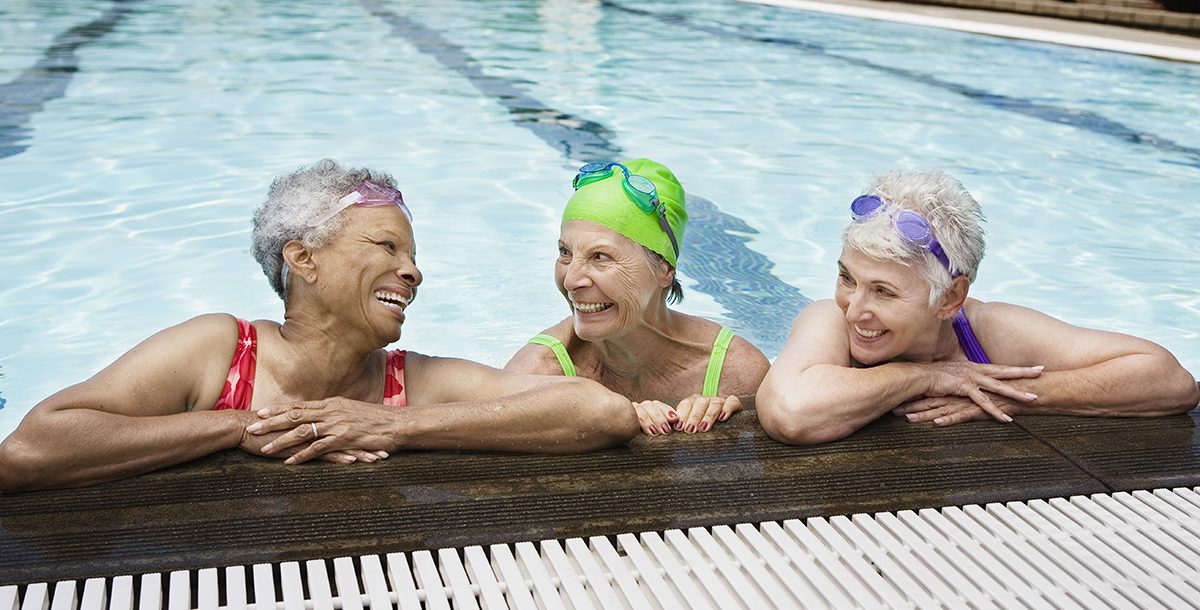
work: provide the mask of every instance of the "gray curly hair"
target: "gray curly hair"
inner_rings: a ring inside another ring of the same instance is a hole
[[[925,249],[902,238],[893,226],[894,213],[902,209],[913,211],[925,218],[932,226],[934,237],[940,244],[954,269],[967,277],[973,284],[985,250],[984,230],[982,224],[985,220],[980,206],[960,182],[940,171],[913,173],[893,171],[875,177],[865,194],[875,194],[890,204],[883,212],[849,224],[843,232],[843,244],[878,260],[895,261],[916,268],[931,287],[929,305],[934,306],[949,287],[952,279],[947,269]]]
[[[311,249],[326,245],[340,230],[344,223],[344,214],[338,213],[325,222],[312,226],[314,222],[328,215],[337,206],[340,199],[355,190],[365,179],[385,187],[396,188],[395,180],[388,174],[365,168],[345,168],[331,158],[322,160],[275,179],[270,188],[266,199],[255,211],[253,218],[252,251],[276,293],[284,300],[287,292],[286,267],[282,252],[284,244],[292,240],[298,240]]]

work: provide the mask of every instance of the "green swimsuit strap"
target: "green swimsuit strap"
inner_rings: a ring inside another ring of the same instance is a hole
[[[733,332],[722,326],[714,342],[707,369],[703,389],[703,395],[711,397],[717,396],[721,374],[728,347],[734,337]]]
[[[575,367],[565,347],[561,341],[555,337],[545,334],[538,334],[529,340],[528,343],[545,346],[552,350],[562,368],[564,376],[577,376]]]

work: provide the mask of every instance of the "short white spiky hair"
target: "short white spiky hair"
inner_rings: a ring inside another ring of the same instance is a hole
[[[332,159],[323,159],[311,165],[300,168],[275,180],[271,186],[267,198],[256,210],[253,217],[252,252],[281,300],[286,298],[286,285],[283,277],[284,263],[282,248],[290,240],[299,240],[310,249],[325,245],[344,225],[344,214],[339,213],[317,226],[309,226],[316,220],[326,216],[338,205],[340,199],[354,190],[366,179],[378,185],[396,188],[395,182],[390,175],[367,168],[347,168]]]
[[[955,270],[964,275],[973,283],[985,250],[984,231],[982,225],[985,220],[980,206],[960,182],[940,171],[913,173],[892,171],[875,177],[865,193],[878,196],[888,204],[883,210],[859,222],[852,221],[843,232],[843,245],[878,260],[899,262],[917,269],[930,286],[930,306],[935,305],[951,284],[952,277],[940,262],[925,249],[903,239],[894,228],[893,219],[900,210],[910,210],[924,217],[932,225],[934,238],[938,241]]]

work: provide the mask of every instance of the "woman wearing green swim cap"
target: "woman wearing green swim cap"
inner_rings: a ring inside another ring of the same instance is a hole
[[[687,219],[685,192],[668,167],[645,158],[625,162],[585,165],[574,180],[575,192],[563,212],[555,271],[556,284],[571,308],[571,315],[535,337],[508,362],[506,369],[525,373],[576,376],[592,379],[634,401],[642,430],[649,435],[669,434],[672,430],[703,433],[742,408],[742,398],[754,395],[770,365],[759,349],[712,321],[674,311],[668,305],[682,300],[682,289],[675,275]]]

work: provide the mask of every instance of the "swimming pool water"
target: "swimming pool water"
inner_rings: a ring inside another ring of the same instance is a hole
[[[690,192],[712,201],[695,203],[680,268],[687,298],[681,309],[727,323],[775,356],[797,310],[810,299],[829,297],[848,203],[877,171],[941,168],[960,178],[981,202],[989,219],[989,246],[973,296],[1027,304],[1077,324],[1143,335],[1171,349],[1191,371],[1200,371],[1200,265],[1194,245],[1200,222],[1194,195],[1200,169],[1200,66],[734,2],[492,1],[306,3],[149,1],[108,3],[9,0],[0,9],[0,99],[0,397],[0,438],[10,432],[33,404],[61,387],[83,380],[154,331],[207,311],[280,319],[282,309],[248,252],[249,216],[274,176],[325,156],[393,172],[413,210],[425,281],[400,341],[408,349],[502,364],[527,338],[567,313],[551,281],[558,217],[579,163],[614,156],[648,156],[670,164]]]

